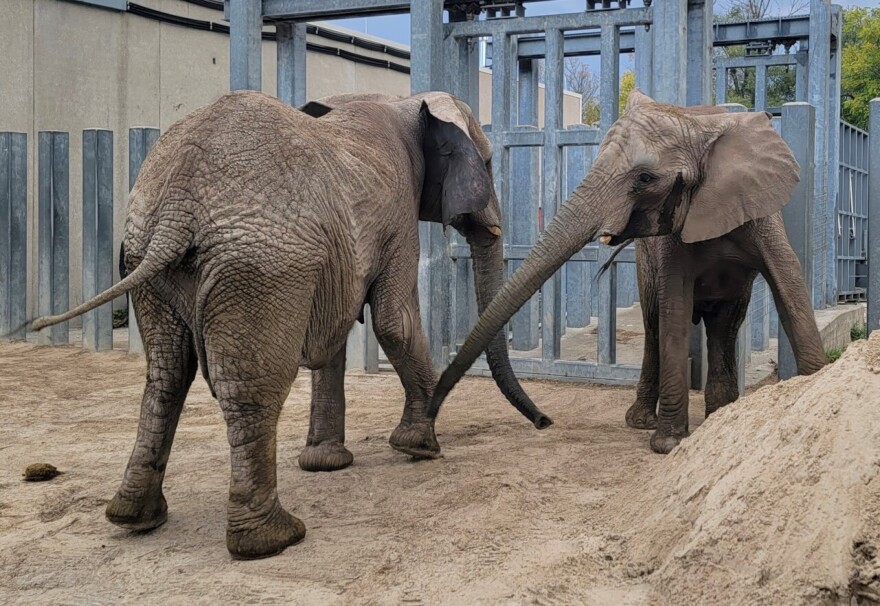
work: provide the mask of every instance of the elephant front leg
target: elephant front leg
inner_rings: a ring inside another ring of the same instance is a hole
[[[397,372],[405,390],[406,400],[401,421],[389,439],[391,446],[397,450],[417,458],[435,458],[439,456],[440,448],[434,429],[434,420],[427,414],[435,379],[426,338],[421,323],[415,274],[410,283],[404,288],[400,285],[381,280],[375,287],[371,308],[373,323],[379,343]],[[402,272],[391,277],[392,281],[404,278]],[[406,292],[405,298],[400,296],[400,292]]]
[[[660,369],[659,314],[657,289],[653,276],[644,275],[648,264],[641,255],[642,265],[638,267],[639,273],[639,287],[640,299],[643,311],[643,323],[645,332],[643,358],[635,401],[625,414],[626,425],[638,429],[657,429],[657,404],[659,395]]]
[[[299,457],[299,466],[306,471],[332,471],[342,469],[350,465],[353,460],[353,454],[344,446],[345,436],[345,404],[344,381],[346,352],[344,345],[326,367],[312,372],[312,395],[309,432],[306,445]]]
[[[688,346],[690,335],[690,321],[693,310],[693,279],[681,273],[672,273],[661,276],[661,285],[659,290],[660,328],[660,389],[657,428],[651,437],[650,443],[653,451],[663,454],[670,452],[681,440],[689,435],[688,418],[689,395],[687,378]],[[675,261],[679,268],[683,261]]]
[[[185,323],[147,286],[133,296],[147,352],[147,380],[142,402],[136,443],[128,463],[121,486],[106,508],[106,516],[109,521],[123,528],[140,531],[152,529],[161,525],[167,520],[167,503],[161,490],[175,432],[185,399],[197,369],[197,361],[192,344],[192,336]]]

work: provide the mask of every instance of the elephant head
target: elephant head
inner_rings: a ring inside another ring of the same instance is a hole
[[[777,213],[789,199],[799,179],[799,167],[786,144],[772,127],[769,113],[728,113],[721,107],[682,108],[658,103],[635,89],[630,95],[624,115],[612,125],[601,144],[589,173],[559,210],[525,260],[487,308],[435,388],[431,409],[433,419],[446,396],[475,360],[489,340],[565,261],[596,237],[610,246],[635,238],[674,234],[687,244],[720,237],[747,222]]]
[[[418,157],[412,163],[412,168],[421,187],[419,198],[419,219],[453,227],[465,237],[471,249],[478,310],[482,313],[501,287],[504,272],[502,226],[500,207],[493,185],[491,163],[492,147],[466,103],[446,93],[431,92],[409,97],[397,97],[379,94],[348,94],[329,97],[308,103],[300,109],[313,117],[321,117],[338,108],[356,103],[385,105],[394,108],[390,114],[399,123],[383,125],[389,128],[396,127],[406,132]],[[511,368],[504,333],[497,330],[483,346],[494,379],[506,398],[539,429],[549,427],[553,421],[538,409],[519,384]],[[378,113],[387,119],[388,112]]]

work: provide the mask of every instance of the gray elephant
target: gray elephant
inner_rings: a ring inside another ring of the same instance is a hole
[[[728,113],[716,107],[683,108],[659,104],[638,91],[632,91],[624,114],[608,131],[589,174],[560,209],[532,251],[482,315],[435,389],[429,414],[434,418],[447,394],[468,369],[489,340],[567,259],[596,237],[612,246],[637,237],[638,278],[645,330],[645,349],[636,402],[625,415],[629,426],[656,429],[649,442],[654,452],[667,453],[688,434],[688,395],[687,372],[690,324],[703,320],[707,329],[709,376],[705,394],[707,414],[736,399],[735,339],[749,302],[753,279],[761,272],[772,289],[783,327],[791,342],[800,374],[811,374],[827,363],[798,260],[787,239],[780,209],[788,201],[799,179],[799,168],[788,147],[772,127],[769,113]]]
[[[137,439],[119,491],[107,507],[107,519],[123,528],[143,530],[161,526],[168,514],[162,484],[174,434],[187,391],[199,366],[226,418],[232,465],[227,532],[227,548],[236,559],[271,556],[304,538],[305,526],[281,507],[276,490],[276,423],[299,367],[314,369],[310,430],[299,464],[306,470],[333,470],[349,465],[353,456],[344,446],[344,373],[346,336],[369,302],[377,338],[399,375],[407,395],[402,420],[389,439],[395,449],[416,456],[435,456],[439,449],[427,408],[435,380],[418,306],[418,219],[452,225],[468,239],[474,260],[475,288],[480,306],[484,308],[501,286],[503,268],[500,213],[490,175],[491,148],[467,106],[445,93],[430,93],[409,98],[369,95],[336,97],[308,104],[303,113],[259,92],[233,92],[180,120],[161,136],[146,161],[131,195],[123,242],[125,277],[115,286],[68,313],[35,321],[34,330],[67,320],[131,291],[149,365]],[[551,423],[524,394],[511,370],[503,335],[499,333],[488,352],[496,381],[509,400],[540,429]]]

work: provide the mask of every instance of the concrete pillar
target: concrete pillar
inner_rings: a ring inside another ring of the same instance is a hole
[[[288,104],[297,107],[305,104],[307,95],[306,69],[307,39],[307,24],[295,22],[280,22],[276,24],[277,40],[276,46],[277,58],[277,95],[279,99]]]
[[[240,90],[244,89],[261,90],[262,28],[262,2],[251,0],[229,0],[230,28],[230,90]]]

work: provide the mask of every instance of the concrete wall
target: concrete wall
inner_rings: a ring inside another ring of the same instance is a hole
[[[163,130],[199,106],[205,105],[228,90],[228,36],[215,32],[198,31],[137,16],[59,0],[11,0],[4,2],[0,26],[0,130],[28,133],[29,157],[29,270],[28,315],[34,317],[37,303],[36,146],[38,130],[58,130],[70,132],[70,305],[81,302],[81,250],[82,130],[92,127],[114,130],[115,177],[114,251],[118,251],[126,208],[127,189],[128,128],[139,126],[158,127]],[[360,64],[334,56],[309,52],[307,63],[307,92],[310,99],[338,93],[378,91],[402,95],[409,93],[409,75],[395,71]],[[222,22],[223,13],[176,0],[140,0],[143,6],[195,19]],[[263,91],[275,94],[276,66],[274,42],[263,42]],[[408,60],[321,38],[310,37],[310,41],[407,65]],[[579,96],[566,95],[565,108],[568,124],[579,116]],[[479,76],[484,108],[489,106],[490,74],[486,71]],[[378,39],[353,31],[356,37]],[[382,40],[388,46],[404,47]]]

